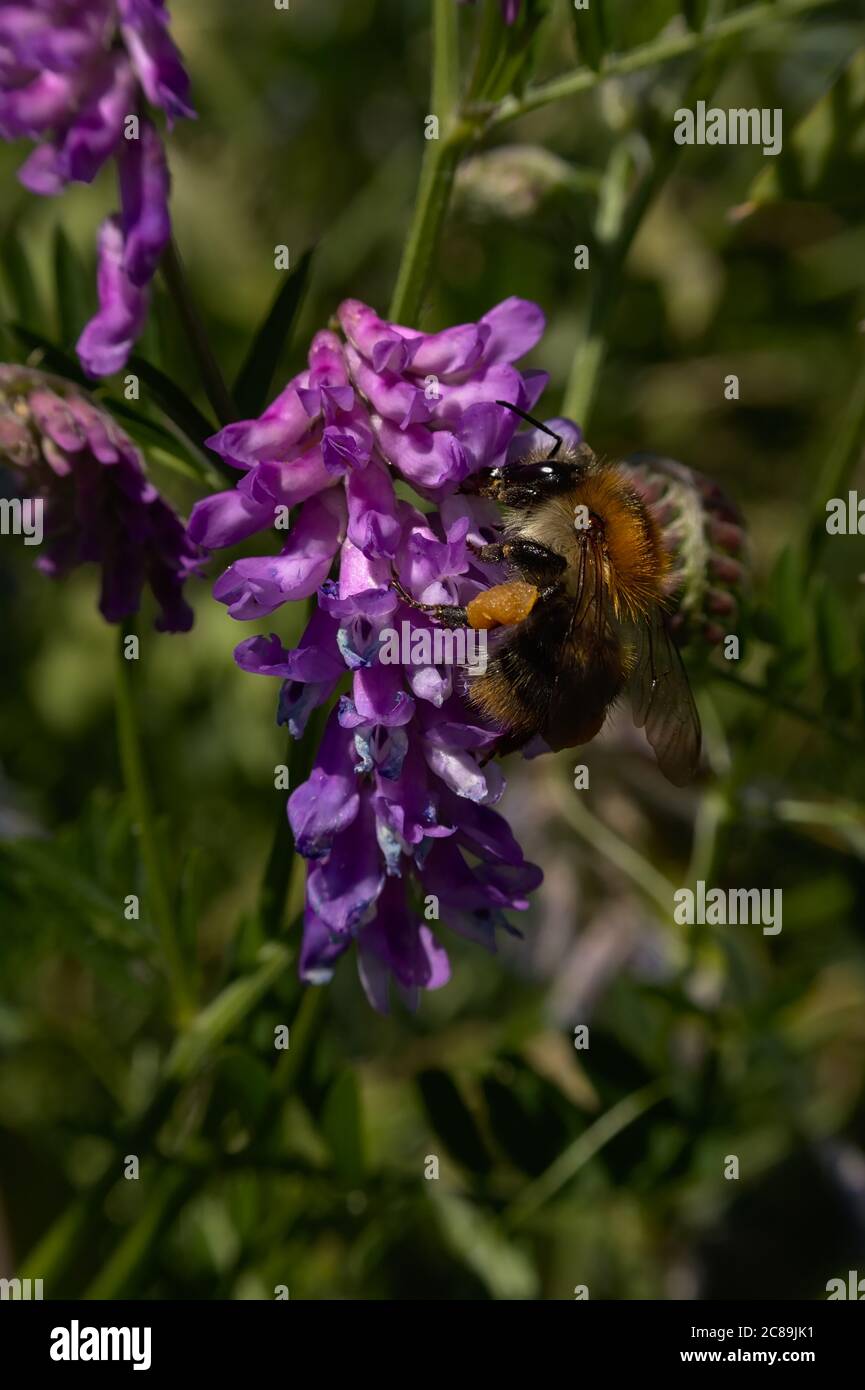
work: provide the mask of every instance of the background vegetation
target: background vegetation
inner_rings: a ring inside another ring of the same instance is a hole
[[[493,959],[449,936],[455,979],[412,1016],[372,1014],[347,958],[329,990],[301,991],[293,972],[301,873],[270,932],[259,888],[284,799],[272,776],[286,749],[275,719],[275,684],[240,673],[231,657],[242,630],[198,583],[191,636],[143,635],[137,685],[144,749],[201,1014],[179,1035],[167,1001],[155,923],[123,920],[124,896],[148,889],[115,741],[115,634],[98,619],[92,573],[56,588],[30,570],[28,552],[4,539],[0,767],[0,1271],[44,1277],[46,1296],[249,1297],[396,1299],[570,1298],[580,1283],[596,1298],[814,1298],[865,1258],[865,854],[861,538],[825,535],[825,501],[863,483],[865,90],[862,14],[854,3],[760,5],[759,19],[710,44],[711,26],[742,6],[592,0],[595,26],[551,0],[527,62],[519,47],[487,101],[581,66],[584,90],[487,129],[468,146],[419,321],[431,328],[474,318],[511,293],[538,300],[550,326],[531,363],[552,373],[542,410],[576,409],[595,448],[613,455],[651,448],[716,477],[745,511],[754,565],[738,666],[715,658],[696,677],[713,773],[694,791],[668,788],[630,730],[617,725],[586,753],[593,790],[572,791],[574,754],[510,765],[504,811],[547,878],[516,940]],[[174,30],[192,73],[199,118],[171,136],[176,234],[208,333],[227,379],[234,379],[278,286],[272,247],[316,248],[307,292],[275,370],[275,385],[301,364],[309,338],[348,294],[386,311],[411,218],[429,106],[430,6],[423,0],[297,0],[286,14],[265,1],[174,0]],[[110,182],[38,202],[14,182],[22,149],[1,148],[3,359],[64,363],[90,305],[95,227],[114,200]],[[195,424],[152,375],[129,426],[163,488],[184,511],[204,489]],[[675,147],[671,111],[702,94],[717,105],[782,108],[785,150],[775,162],[753,147]],[[783,932],[673,925],[672,891],[701,878],[717,886],[783,888]],[[170,294],[161,286],[141,356],[208,412]],[[510,143],[547,151],[543,175],[508,184],[488,154]],[[641,44],[664,48],[672,34],[692,51],[599,80]],[[483,6],[459,11],[465,54],[483,17]],[[302,615],[268,621],[290,645]],[[575,244],[591,245],[591,271],[573,269]],[[290,1025],[291,1049],[274,1055],[274,1027]],[[123,1180],[125,1155],[140,1156],[140,1180]],[[590,1049],[573,1047],[573,1027],[590,1023]],[[426,1156],[440,1157],[440,1180],[424,1180]],[[725,1156],[739,1156],[739,1181],[724,1179]],[[740,379],[740,400],[724,399],[727,374]]]

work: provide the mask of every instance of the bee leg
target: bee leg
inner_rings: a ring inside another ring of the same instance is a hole
[[[517,539],[478,547],[469,544],[469,548],[482,562],[493,564],[505,563],[517,569],[529,580],[544,584],[558,579],[567,567],[566,558],[539,542],[527,539]]]
[[[466,608],[456,605],[447,605],[425,604],[413,598],[403,587],[398,580],[392,579],[392,586],[404,603],[417,611],[429,613],[441,625],[451,628],[468,627],[469,623]]]

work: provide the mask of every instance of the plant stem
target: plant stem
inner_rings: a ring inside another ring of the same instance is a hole
[[[220,424],[224,426],[237,418],[237,411],[209,341],[207,334],[191,293],[182,260],[176,243],[172,238],[165,252],[161,264],[162,273],[177,310],[198,368],[202,386]]]
[[[90,1300],[104,1300],[122,1297],[143,1265],[147,1262],[156,1243],[194,1188],[196,1180],[195,1175],[179,1167],[162,1168],[152,1179],[151,1196],[143,1212],[123,1236],[115,1249],[92,1282],[83,1293],[83,1298]]]
[[[592,848],[623,872],[645,895],[656,904],[664,916],[669,916],[672,909],[674,890],[673,885],[640,853],[591,813],[579,798],[565,796],[561,788],[557,788],[555,797],[556,808],[586,842]]]
[[[131,804],[135,825],[140,838],[141,852],[147,876],[151,913],[158,932],[165,968],[172,994],[176,1021],[184,1027],[194,1008],[193,996],[180,949],[178,932],[166,879],[155,815],[145,770],[131,662],[125,656],[127,638],[136,637],[134,620],[128,620],[121,630],[116,662],[116,703],[118,744],[125,785]]]
[[[628,135],[613,150],[603,179],[595,227],[597,248],[602,260],[600,271],[592,279],[584,332],[575,354],[561,412],[587,428],[606,350],[606,328],[611,311],[620,293],[625,262],[648,209],[668,179],[682,151],[672,140],[660,138],[668,132],[663,128],[653,143],[651,167],[643,176],[633,194],[628,199],[627,189],[631,168]],[[683,96],[682,105],[689,106],[710,93],[716,76],[716,63],[709,59],[701,64]]]
[[[756,698],[769,702],[774,706],[810,725],[839,742],[853,748],[860,748],[861,742],[852,731],[847,731],[823,712],[807,709],[782,694],[736,674],[719,668],[712,668],[710,674],[713,679],[722,681]]]
[[[270,941],[261,948],[255,970],[232,981],[204,1008],[198,1013],[184,1034],[177,1039],[166,1063],[166,1075],[175,1084],[185,1083],[194,1077],[206,1061],[252,1012],[255,1007],[287,969],[292,957],[286,946]]]
[[[459,68],[457,42],[457,11],[453,0],[433,0],[433,43],[430,114],[439,118],[439,138],[426,142],[414,215],[404,248],[388,318],[397,322],[414,324],[418,319],[444,221],[460,156],[475,131],[474,125],[457,119]]]
[[[509,1230],[524,1222],[548,1201],[615,1137],[666,1096],[668,1089],[666,1083],[656,1081],[624,1098],[611,1107],[569,1145],[540,1176],[526,1188],[504,1217],[504,1224]]]
[[[454,117],[459,99],[459,77],[458,15],[455,6],[444,0],[433,0],[433,43],[431,85],[432,112],[438,115],[442,127]]]
[[[689,54],[779,20],[832,4],[836,0],[777,0],[777,3],[762,3],[735,12],[699,31],[690,31],[667,35],[622,54],[608,57],[599,73],[584,67],[530,89],[521,96],[508,95],[487,116],[485,130],[498,127],[527,113],[594,88],[609,78],[624,75]]]
[[[597,246],[594,253],[603,255],[601,270],[592,278],[589,303],[584,330],[573,360],[562,409],[563,415],[578,421],[586,428],[606,348],[603,329],[609,308],[617,292],[621,266],[648,200],[650,176],[645,179],[628,215],[626,193],[632,169],[627,138],[615,145],[602,181],[595,227]]]
[[[238,1029],[288,967],[293,957],[282,945],[271,944],[262,949],[254,971],[234,981],[194,1017],[185,1035],[178,1039],[168,1059],[158,1089],[142,1115],[125,1126],[101,1177],[56,1221],[27,1257],[21,1277],[43,1277],[56,1298],[62,1281],[74,1265],[82,1247],[95,1241],[94,1230],[107,1197],[120,1175],[122,1156],[131,1152],[155,1165],[159,1160],[156,1139],[184,1085],[193,1082],[210,1057]],[[130,1270],[132,1253],[137,1267],[164,1224],[153,1217],[161,1211],[163,1198],[168,1204],[164,1210],[173,1210],[173,1178],[167,1175],[147,1215],[121,1238],[114,1256],[109,1259],[113,1283],[120,1270]],[[305,1028],[298,1019],[299,1057],[303,1060]],[[285,1087],[290,1078],[280,1077],[280,1086]],[[189,1194],[184,1188],[181,1198]]]
[[[81,1248],[93,1245],[93,1227],[101,1211],[102,1205],[120,1173],[122,1156],[129,1153],[140,1155],[147,1150],[164,1122],[177,1096],[177,1085],[173,1082],[164,1082],[142,1115],[133,1123],[125,1127],[113,1157],[106,1165],[101,1177],[69,1207],[58,1218],[27,1256],[21,1277],[43,1277],[54,1298],[60,1296],[64,1279],[75,1264]]]
[[[290,1028],[290,1047],[284,1053],[274,1072],[274,1090],[279,1102],[293,1089],[322,1020],[327,1003],[327,991],[322,985],[305,985],[300,1004]],[[267,1133],[267,1123],[262,1128]]]

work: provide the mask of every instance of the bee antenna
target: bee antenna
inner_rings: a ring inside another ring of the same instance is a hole
[[[540,421],[513,404],[503,400],[496,400],[495,403],[511,411],[555,440],[556,442],[548,457],[550,459],[554,458],[562,444],[564,438],[557,434]]]

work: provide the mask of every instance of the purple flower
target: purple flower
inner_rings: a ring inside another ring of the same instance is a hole
[[[82,562],[100,564],[102,575],[100,610],[108,622],[119,622],[139,609],[142,588],[148,584],[159,606],[157,629],[182,632],[192,627],[193,613],[183,596],[184,581],[200,568],[200,554],[187,538],[182,522],[147,479],[139,451],[110,415],[100,409],[90,396],[61,379],[22,366],[0,366],[0,463],[11,469],[21,495],[38,508],[42,519],[42,551],[36,566],[49,577],[61,577]]]
[[[105,223],[99,237],[99,311],[80,337],[77,350],[87,373],[96,378],[121,369],[142,329],[148,308],[148,287],[170,236],[168,169],[160,138],[146,110],[146,104],[164,110],[170,125],[177,116],[192,116],[187,75],[168,31],[169,17],[161,0],[41,0],[25,5],[18,0],[0,0],[0,138],[28,138],[38,143],[18,174],[25,187],[42,196],[58,195],[69,182],[90,183],[109,159],[114,158],[118,167],[122,212]]]
[[[291,523],[281,552],[238,560],[219,578],[214,593],[237,619],[260,617],[296,598],[317,598],[298,648],[288,652],[277,636],[248,638],[236,650],[242,669],[281,679],[278,719],[299,737],[313,709],[330,701],[342,681],[351,683],[330,713],[310,778],[291,792],[288,811],[297,850],[309,861],[301,976],[317,984],[329,978],[338,957],[356,943],[361,981],[373,1006],[386,1010],[390,982],[412,1007],[420,989],[444,985],[450,971],[437,923],[495,950],[496,928],[508,929],[507,910],[524,910],[541,871],[526,862],[503,817],[494,808],[505,789],[500,767],[483,756],[496,736],[464,699],[462,670],[431,646],[435,625],[398,599],[393,578],[422,601],[464,604],[496,577],[469,547],[493,538],[497,514],[491,503],[456,494],[460,482],[477,469],[504,463],[514,443],[517,420],[497,399],[531,410],[547,378],[513,365],[539,341],[545,323],[537,305],[512,297],[475,322],[430,335],[384,321],[370,307],[351,299],[338,308],[339,332],[321,331],[312,342],[306,370],[292,380],[260,419],[228,425],[209,444],[242,474],[235,489],[202,500],[193,511],[188,532],[196,544],[215,549]],[[399,480],[438,506],[428,514],[396,494]],[[396,638],[409,644],[393,660],[388,645]]]

